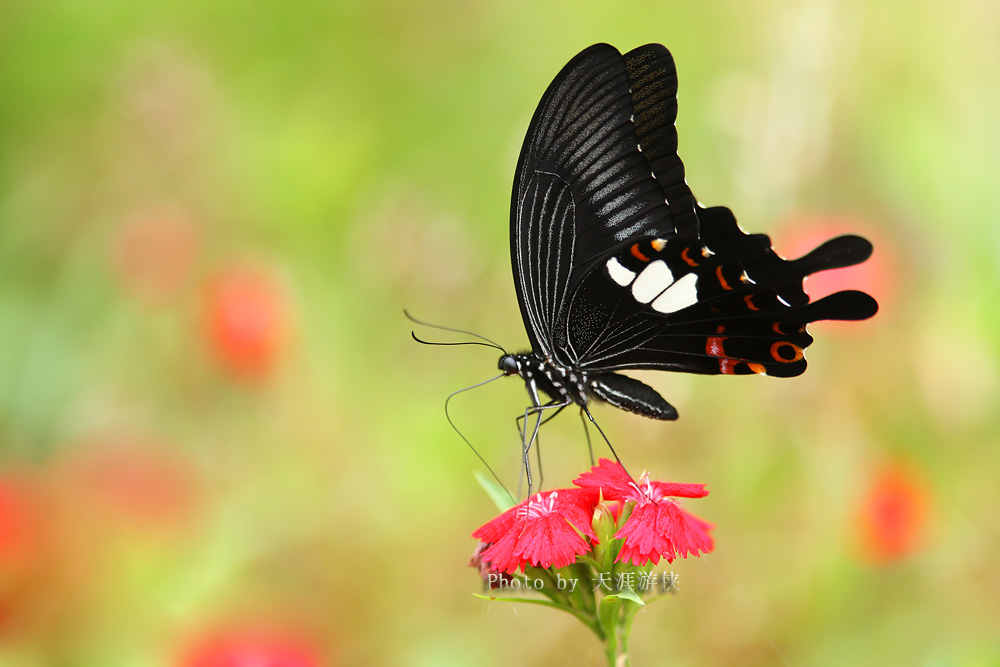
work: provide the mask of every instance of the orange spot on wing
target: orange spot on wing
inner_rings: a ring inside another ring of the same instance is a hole
[[[693,267],[697,266],[697,261],[693,260],[688,256],[688,252],[690,249],[690,247],[686,247],[681,253],[681,259],[689,265]]]
[[[786,335],[782,330],[781,332],[780,324],[782,323],[776,322],[772,324],[772,329],[777,333],[782,335]]]
[[[649,258],[642,254],[640,250],[638,244],[633,244],[630,249],[631,254],[640,260],[644,262],[648,262]]]
[[[725,290],[731,290],[732,288],[728,283],[723,275],[721,264],[716,270],[716,275],[724,291]]]
[[[787,341],[780,341],[773,343],[770,350],[772,358],[776,361],[784,363],[793,363],[801,360],[804,356],[803,349],[797,345]],[[786,358],[780,355],[780,350],[786,346],[791,348],[793,351],[793,358]]]
[[[753,294],[744,296],[744,300],[748,308],[755,311],[759,311],[759,308],[753,304],[752,300]]]
[[[748,362],[748,366],[754,373],[759,374],[765,374],[766,370],[764,366],[758,363]]]
[[[662,239],[654,239],[651,243],[652,248],[657,252],[663,251],[661,250],[666,246],[666,241]]]

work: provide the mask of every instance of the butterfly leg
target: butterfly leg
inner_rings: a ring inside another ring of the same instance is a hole
[[[556,416],[566,407],[568,407],[569,403],[564,404],[556,401],[552,401],[540,407],[540,408],[545,409],[552,407],[558,408],[555,413],[548,416],[542,421],[542,425],[553,419]],[[517,426],[519,435],[523,440],[525,436],[523,430],[522,421],[524,421],[527,415],[527,410],[525,415],[518,415],[515,419]],[[530,412],[533,409],[529,408]]]
[[[623,470],[631,477],[621,460],[614,449],[606,435],[594,418],[586,406],[581,407],[582,412],[596,428],[602,437],[604,439],[616,461],[621,465]],[[586,427],[586,422],[584,422],[584,423]]]
[[[595,462],[591,438],[585,417],[585,409],[581,407],[580,416],[584,430],[587,443],[590,465],[594,467]]]
[[[555,412],[549,415],[542,420],[539,426],[543,425],[563,411],[570,403],[563,403],[553,400],[546,404],[539,406],[538,411],[551,408],[557,408]],[[535,440],[535,446],[536,458],[539,474],[539,487],[544,483],[544,476],[542,466],[540,448],[540,435]],[[534,412],[533,408],[529,408],[524,415],[520,415],[515,418],[516,425],[523,444],[525,443],[526,435],[522,421],[526,421],[529,412]]]
[[[529,453],[532,445],[538,441],[540,426],[556,415],[573,402],[570,400],[560,402],[552,401],[542,405],[536,404],[526,408],[524,415],[518,416],[516,420],[522,440],[522,461],[526,475],[529,497],[533,490],[533,482],[530,467]],[[527,421],[529,417],[536,417],[531,437],[527,438]],[[556,410],[553,414],[546,416],[542,413],[548,410]],[[541,460],[539,454],[539,471],[541,475]],[[523,420],[524,429],[520,428]]]

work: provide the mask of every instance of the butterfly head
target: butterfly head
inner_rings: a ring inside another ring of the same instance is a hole
[[[499,359],[498,368],[507,376],[520,374],[521,364],[514,354],[505,354]]]

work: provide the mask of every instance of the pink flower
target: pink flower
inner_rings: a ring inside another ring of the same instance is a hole
[[[576,556],[589,552],[592,546],[583,536],[596,539],[592,527],[593,506],[588,493],[580,489],[570,488],[537,493],[479,528],[471,535],[490,545],[481,552],[481,560],[494,571],[512,574],[528,565],[560,568],[575,562]]]
[[[715,542],[709,533],[713,525],[686,511],[669,497],[705,497],[708,493],[702,484],[687,484],[651,481],[645,473],[636,484],[619,463],[602,458],[597,465],[573,481],[593,498],[597,494],[607,500],[636,503],[634,508],[625,523],[613,537],[624,541],[615,562],[628,562],[637,566],[659,562],[661,556],[671,563],[677,556],[698,555],[712,551]]]

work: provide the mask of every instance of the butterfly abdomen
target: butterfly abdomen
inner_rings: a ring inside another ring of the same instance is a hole
[[[654,419],[663,420],[675,420],[678,416],[676,409],[650,387],[639,381],[626,376],[614,373],[602,373],[592,377],[590,381],[590,389],[593,396],[619,408]]]

